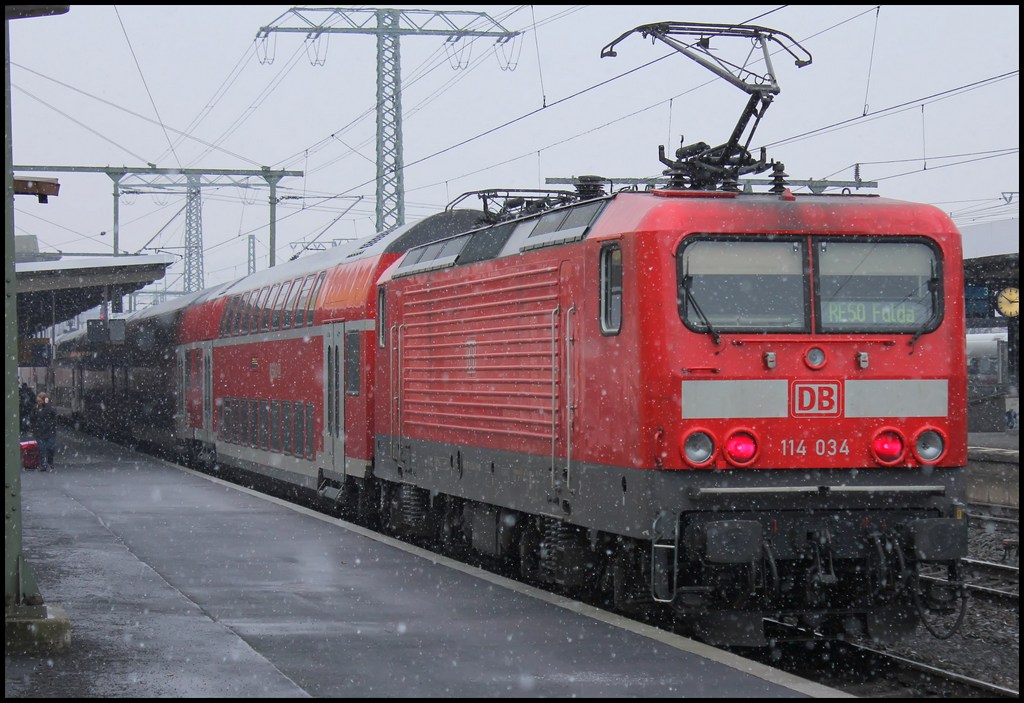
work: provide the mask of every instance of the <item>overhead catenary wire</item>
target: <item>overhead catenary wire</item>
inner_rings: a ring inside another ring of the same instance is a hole
[[[163,133],[178,166],[181,167],[181,162],[176,153],[172,142],[158,108],[135,52],[117,7],[115,5],[114,10],[129,50],[154,112],[158,123],[162,129]]]
[[[472,141],[480,138],[489,134],[499,133],[510,122],[505,124],[476,136],[452,145],[415,161],[408,163],[407,167],[414,166],[436,156],[449,151]],[[553,141],[548,145],[540,148],[534,147],[531,148],[529,154],[538,158],[542,152],[553,147],[567,142],[576,139],[585,134],[591,134],[601,128],[600,127],[579,131],[566,137],[565,139]],[[816,135],[819,132],[823,134],[828,133],[827,130],[843,128],[843,125],[848,121],[843,121],[825,127],[819,128],[813,132],[802,135],[794,135],[778,142],[773,142],[770,146],[774,146],[795,141],[799,141],[803,136],[808,138],[812,135]],[[878,7],[876,6],[869,10],[875,13],[875,23],[870,60],[868,66],[868,85],[865,91],[865,107],[867,107],[867,97],[870,84],[873,67],[874,57],[874,40],[877,35],[879,19]],[[350,140],[344,140],[335,134],[331,134],[328,138],[327,146],[333,143],[345,148],[349,153],[354,151],[351,149],[352,143],[345,143]],[[301,209],[314,210],[318,208],[317,202],[313,199],[306,198],[301,201]],[[870,118],[878,119],[882,113],[880,111],[870,112],[865,109],[865,114],[861,117],[872,119]],[[316,152],[312,151],[306,151],[302,153],[302,160],[310,160],[306,162],[307,167],[312,161],[311,157]],[[355,190],[371,183],[368,180],[367,182],[339,192],[338,194],[350,193]],[[457,176],[445,175],[444,180],[439,182],[452,182],[466,175],[465,173],[461,176]],[[192,138],[192,135],[186,136],[186,131],[178,130],[178,133],[182,135],[175,143],[179,143],[186,138]],[[943,158],[929,155],[929,167],[931,167],[933,162]],[[627,118],[625,116],[616,120],[610,120],[605,122],[602,127]],[[304,180],[303,187],[303,193],[315,197],[314,192],[305,190],[306,185]],[[486,166],[469,172],[475,174],[485,170],[491,166]],[[542,85],[543,103],[547,103],[546,89]],[[505,159],[499,163],[508,163],[520,157],[516,157],[512,159]],[[905,174],[894,174],[893,176],[889,176],[889,178],[895,178]],[[267,224],[263,223],[258,229],[265,229]],[[215,149],[220,143],[219,137],[214,146]],[[326,165],[318,165],[314,168],[326,168]],[[772,12],[779,11],[783,6],[772,10]],[[632,111],[630,115],[638,114],[639,111]],[[530,115],[524,115],[518,119],[524,119]],[[429,100],[437,99],[434,96],[429,96]],[[367,160],[365,155],[360,154],[361,157]],[[1016,71],[1012,73],[1007,75],[1016,75]],[[539,44],[535,42],[535,47],[539,47]],[[913,173],[918,171],[908,171],[907,173]],[[212,150],[208,149],[205,153],[209,153]],[[571,98],[566,98],[562,100],[567,100]],[[917,107],[922,107],[918,103]],[[886,108],[890,110],[895,108]],[[250,163],[256,163],[251,160]],[[357,212],[357,209],[351,212]],[[209,114],[208,110],[205,114]],[[159,120],[155,123],[159,124]],[[210,142],[205,143],[210,145]],[[197,139],[197,143],[200,143]]]

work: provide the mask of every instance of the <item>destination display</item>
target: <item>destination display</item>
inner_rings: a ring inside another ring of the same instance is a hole
[[[823,304],[822,314],[824,323],[831,325],[844,325],[851,324],[891,328],[897,326],[906,326],[913,327],[927,320],[931,313],[928,307],[918,303],[907,301],[897,302],[844,300],[846,301],[830,301]]]

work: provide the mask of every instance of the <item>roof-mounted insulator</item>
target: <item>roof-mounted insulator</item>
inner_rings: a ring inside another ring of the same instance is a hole
[[[602,177],[594,175],[585,175],[577,177],[575,184],[579,198],[582,200],[587,200],[604,196],[606,193],[604,187],[606,180]]]
[[[740,192],[741,190],[738,184],[738,179],[732,175],[724,175],[722,181],[720,190],[726,192]]]
[[[785,172],[784,164],[780,162],[773,162],[772,167],[772,178],[773,184],[769,191],[773,193],[780,194],[784,192],[787,185],[784,179],[789,176]]]

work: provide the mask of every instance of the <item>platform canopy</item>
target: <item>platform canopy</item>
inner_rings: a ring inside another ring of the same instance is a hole
[[[169,255],[67,257],[54,261],[16,262],[18,337],[30,337],[55,324],[68,320],[105,302],[112,303],[164,277],[167,268],[175,262],[175,258]]]

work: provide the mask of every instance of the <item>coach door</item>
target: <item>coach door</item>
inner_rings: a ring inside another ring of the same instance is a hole
[[[202,360],[201,371],[202,375],[203,423],[203,441],[213,442],[213,385],[212,342],[205,342],[202,347]]]
[[[345,474],[345,427],[344,423],[345,411],[344,405],[345,391],[345,323],[334,323],[326,326],[324,338],[325,349],[324,358],[325,367],[324,372],[324,447],[325,455],[323,468],[340,475]]]

